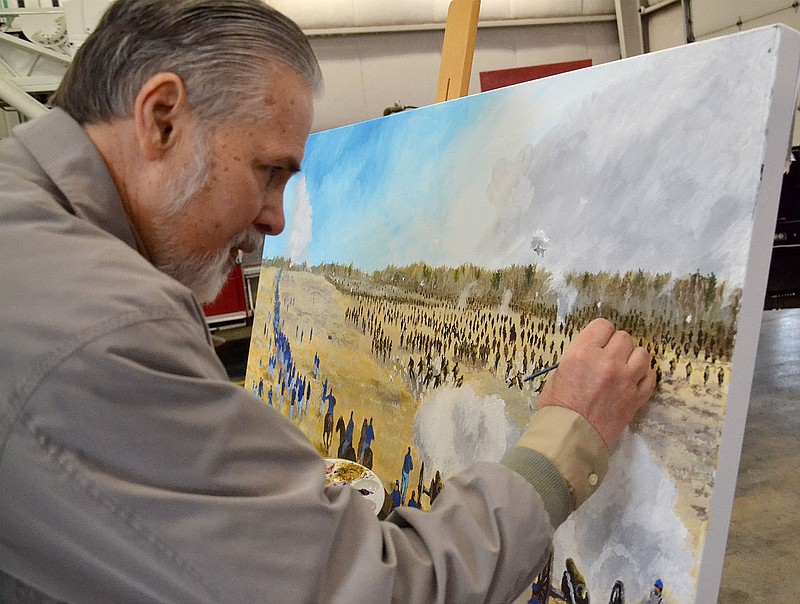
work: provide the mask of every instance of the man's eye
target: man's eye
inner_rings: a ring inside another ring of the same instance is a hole
[[[280,170],[280,168],[276,166],[266,166],[262,168],[265,174],[267,182],[269,182],[276,177]]]

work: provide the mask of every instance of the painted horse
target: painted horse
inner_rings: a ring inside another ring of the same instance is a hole
[[[357,458],[352,442],[348,442],[347,440],[345,423],[341,414],[337,421],[335,430],[339,433],[339,445],[337,455],[340,458],[349,460],[355,462]]]
[[[329,452],[330,446],[332,438],[333,428],[333,414],[329,412],[324,417],[323,430],[322,443],[325,448],[326,456]]]

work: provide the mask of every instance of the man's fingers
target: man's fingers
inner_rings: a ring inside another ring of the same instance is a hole
[[[642,347],[636,346],[631,335],[624,331],[617,331],[611,322],[602,318],[598,318],[589,323],[578,335],[573,345],[579,342],[581,346],[589,348],[603,348],[619,362],[628,367],[628,379],[632,379],[642,396],[650,397],[655,387],[655,372],[650,369],[650,354]],[[555,381],[555,376],[547,382]]]
[[[631,355],[635,348],[632,337],[627,332],[621,331],[617,331],[613,333],[605,347],[612,354],[622,363],[628,363]]]
[[[627,361],[628,366],[633,370],[635,375],[639,377],[644,376],[646,372],[650,369],[650,355],[643,347],[636,347],[631,352]]]
[[[576,344],[579,340],[582,345],[602,348],[608,344],[609,340],[615,332],[615,328],[611,322],[602,318],[597,318],[590,322],[579,334],[575,340]]]
[[[640,380],[636,386],[643,397],[647,397],[642,400],[642,404],[646,403],[654,393],[656,385],[656,372],[648,368],[645,374]]]

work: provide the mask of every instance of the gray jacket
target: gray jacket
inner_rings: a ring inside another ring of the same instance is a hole
[[[549,544],[553,532],[541,497],[521,475],[499,464],[480,464],[449,480],[430,513],[404,508],[382,523],[354,489],[324,487],[324,464],[309,440],[284,417],[226,379],[224,369],[215,356],[200,308],[189,290],[154,268],[143,254],[105,163],[77,123],[57,108],[44,117],[18,128],[0,147],[0,570],[52,598],[74,602],[341,602],[346,604],[388,602],[506,602],[528,588]],[[569,495],[559,473],[544,490],[547,510]],[[548,465],[533,455],[524,463]],[[561,506],[556,525],[569,511]]]

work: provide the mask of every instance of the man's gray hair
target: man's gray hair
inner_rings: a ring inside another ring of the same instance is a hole
[[[142,86],[158,72],[173,72],[183,79],[190,104],[199,117],[214,123],[253,115],[256,96],[263,93],[266,64],[276,63],[295,71],[316,92],[321,86],[321,75],[318,63],[307,39],[295,23],[260,0],[117,0],[107,11],[94,31],[80,47],[51,103],[62,108],[81,124],[93,124],[131,116],[135,100]]]

